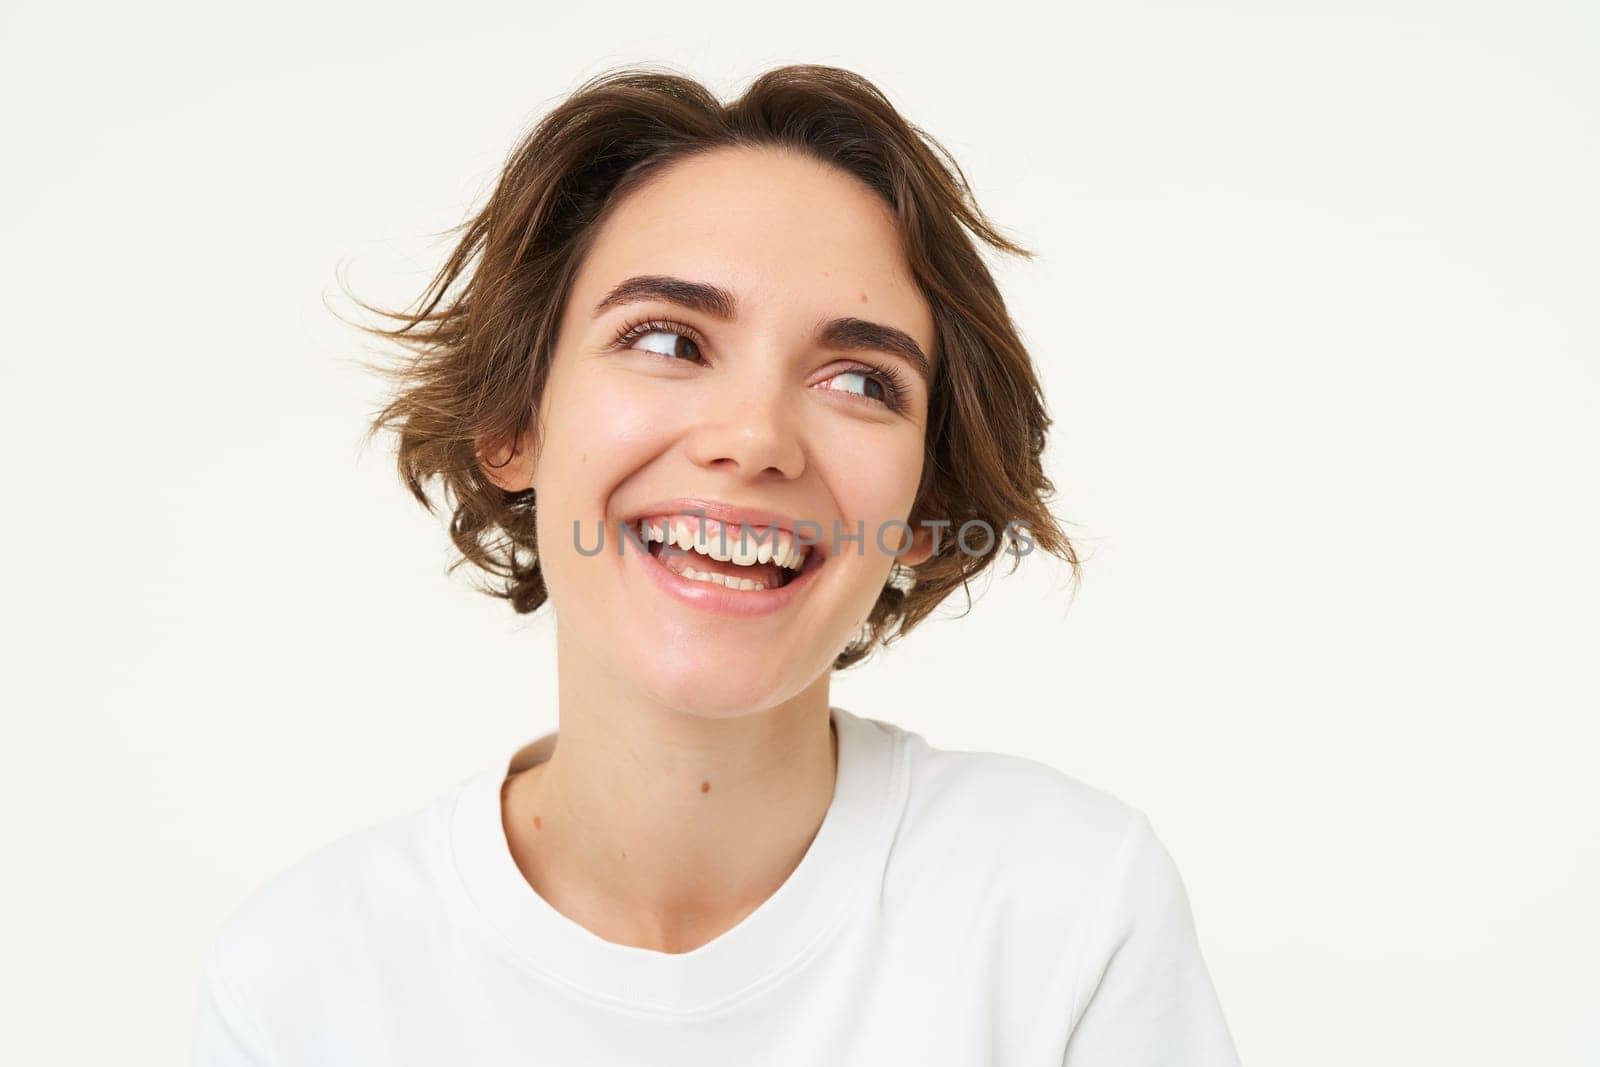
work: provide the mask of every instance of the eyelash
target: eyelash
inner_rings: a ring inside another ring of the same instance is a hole
[[[866,402],[881,405],[898,412],[904,408],[908,389],[903,374],[889,365],[881,367],[858,362],[839,373],[856,373],[875,378],[883,389],[886,396],[881,400],[859,394],[846,393]],[[623,327],[613,344],[613,348],[622,349],[640,337],[652,332],[665,332],[679,334],[703,347],[705,343],[700,334],[690,326],[669,320],[651,318],[632,321]],[[656,353],[650,353],[664,359],[676,358]]]

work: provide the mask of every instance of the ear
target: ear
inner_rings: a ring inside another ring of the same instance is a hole
[[[933,540],[934,528],[924,525],[913,525],[910,546],[896,558],[896,562],[906,567],[915,567],[925,562],[933,555]]]
[[[498,487],[509,492],[525,490],[534,487],[535,463],[530,434],[512,443],[480,443],[475,451],[480,470],[487,479]]]

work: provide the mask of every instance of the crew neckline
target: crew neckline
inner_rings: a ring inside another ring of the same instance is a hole
[[[896,811],[903,805],[906,783],[898,731],[882,723],[830,706],[838,747],[833,795],[820,826],[798,865],[776,891],[733,927],[687,953],[670,953],[608,941],[555,909],[525,880],[512,855],[502,819],[500,789],[510,769],[525,765],[530,751],[546,759],[557,732],[552,731],[470,777],[459,787],[447,814],[446,834],[454,887],[495,945],[516,964],[579,995],[625,1011],[670,1016],[700,1015],[727,1008],[779,981],[812,957],[858,905],[871,901],[870,887],[881,876],[891,843]]]

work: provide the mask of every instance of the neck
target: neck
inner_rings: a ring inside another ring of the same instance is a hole
[[[831,727],[827,672],[794,698],[769,708],[731,717],[705,717],[657,703],[576,662],[568,641],[559,641],[559,732],[550,757],[511,778],[503,789],[503,817],[512,854],[528,882],[555,909],[608,941],[667,952],[688,952],[737,924],[778,889],[802,860],[832,801],[838,749]]]

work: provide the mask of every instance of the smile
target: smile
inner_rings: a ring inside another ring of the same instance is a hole
[[[636,517],[629,522],[636,537],[623,536],[625,556],[638,562],[657,586],[682,603],[713,613],[740,616],[763,615],[783,609],[809,587],[826,558],[818,546],[800,544],[790,529],[753,523],[723,522],[707,517],[666,514]]]
[[[736,591],[757,591],[784,586],[799,572],[810,554],[810,546],[799,544],[791,532],[777,527],[740,526],[697,517],[664,516],[639,520],[640,539],[663,566],[686,579],[720,585]]]

